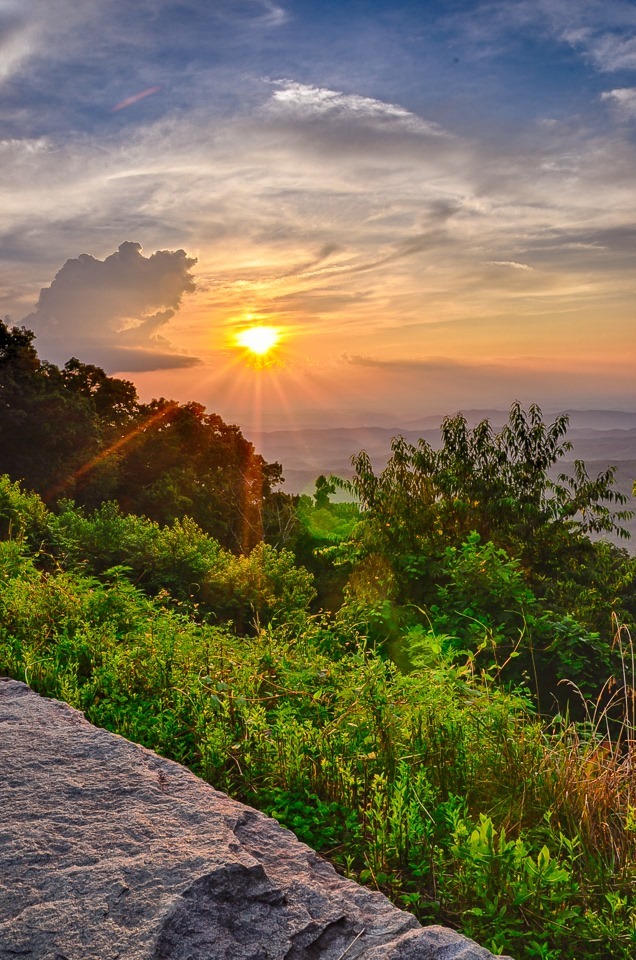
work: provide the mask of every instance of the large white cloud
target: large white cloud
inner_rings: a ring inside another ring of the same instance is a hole
[[[139,243],[123,242],[117,251],[102,261],[88,254],[67,260],[49,287],[42,289],[35,310],[24,318],[24,323],[36,333],[39,352],[45,358],[61,364],[72,354],[87,362],[98,363],[110,370],[127,371],[154,370],[190,366],[197,363],[197,359],[177,353],[160,332],[179,309],[184,294],[194,292],[195,286],[191,271],[196,262],[183,251],[158,251],[145,258]]]

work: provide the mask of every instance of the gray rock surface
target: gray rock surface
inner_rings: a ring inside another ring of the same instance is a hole
[[[489,960],[491,953],[451,931],[437,926],[422,928],[411,915],[394,908],[386,898],[341,877],[324,861],[274,821],[216,791],[182,767],[88,723],[80,713],[57,701],[44,699],[16,681],[0,680],[0,958],[67,960],[337,960]]]

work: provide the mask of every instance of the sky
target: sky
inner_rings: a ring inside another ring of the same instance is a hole
[[[636,409],[636,0],[338,0],[0,0],[0,315],[34,331],[40,356],[61,365],[72,355],[134,381],[141,396],[197,400],[230,422],[266,428],[399,424],[427,415],[537,401],[545,410],[572,408]],[[278,329],[280,342],[264,359],[250,358],[234,339],[241,330],[261,323]]]

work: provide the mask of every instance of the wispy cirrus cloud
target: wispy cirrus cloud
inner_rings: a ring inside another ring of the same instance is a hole
[[[515,261],[503,260],[494,260],[492,261],[487,261],[488,264],[499,267],[509,268],[514,270],[531,271],[533,268],[527,264]]]
[[[26,0],[24,4],[19,4],[10,0],[5,0],[0,10],[0,81],[7,77],[30,55],[34,45],[36,30],[35,24],[31,18],[29,6]]]
[[[601,72],[613,72],[636,69],[636,8],[630,0],[486,0],[469,9],[449,15],[446,20],[468,40],[474,51],[487,56],[495,56],[528,36],[547,37],[570,46]]]
[[[402,106],[357,94],[346,94],[340,91],[310,85],[287,79],[281,79],[272,81],[277,88],[272,96],[272,107],[287,111],[292,111],[299,119],[313,119],[320,117],[348,122],[369,123],[383,126],[387,128],[403,127],[415,133],[431,136],[450,136],[440,125],[417,116]]]
[[[274,28],[282,26],[288,19],[289,15],[286,5],[272,0],[215,0],[214,4],[210,4],[210,15],[229,24],[255,28]],[[189,0],[191,7],[201,6],[197,0]]]
[[[263,10],[256,18],[256,22],[267,27],[276,27],[281,25],[287,21],[288,17],[288,13],[286,9],[283,5],[276,3],[271,0],[259,0],[259,5]]]
[[[636,119],[636,87],[623,87],[603,92],[600,99],[606,102],[615,109],[620,116],[629,119]]]
[[[246,63],[263,42],[285,27],[289,19],[286,5],[275,0],[216,0],[212,3],[201,3],[196,0],[137,0],[133,5],[125,0],[85,0],[80,4],[72,0],[0,0],[0,82],[0,107],[4,130],[57,134],[70,129],[103,133],[117,125],[132,124],[176,110],[190,110],[194,105],[215,103],[217,111],[225,99],[232,101],[239,83],[246,81]],[[120,113],[113,105],[127,104],[137,90],[145,94],[142,110]],[[147,91],[161,86],[163,97],[146,100]]]
[[[349,376],[357,381],[379,384],[373,395],[377,403],[383,395],[393,397],[395,403],[408,404],[408,395],[418,395],[424,399],[431,396],[448,412],[473,406],[476,396],[484,406],[506,407],[514,396],[526,404],[540,397],[545,405],[563,404],[564,390],[570,404],[584,402],[585,390],[582,386],[582,368],[566,368],[555,358],[551,360],[534,355],[479,357],[471,361],[443,355],[435,356],[380,358],[360,354],[342,356],[341,361],[350,371]],[[623,369],[616,371],[615,393],[625,392],[629,382],[629,373]],[[599,383],[596,387],[598,400],[611,403],[611,391]],[[588,376],[594,368],[590,363],[584,367]]]
[[[636,24],[634,24],[633,33],[627,36],[618,32],[606,31],[601,28],[591,29],[584,27],[576,30],[566,29],[562,32],[563,39],[577,49],[582,50],[597,69],[602,72],[611,73],[621,71],[631,71],[636,70]]]

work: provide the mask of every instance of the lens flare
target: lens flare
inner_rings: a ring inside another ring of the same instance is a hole
[[[130,106],[145,98],[158,92],[162,89],[161,85],[156,85],[146,89],[128,97],[115,105],[111,110],[112,113],[117,112]]]

